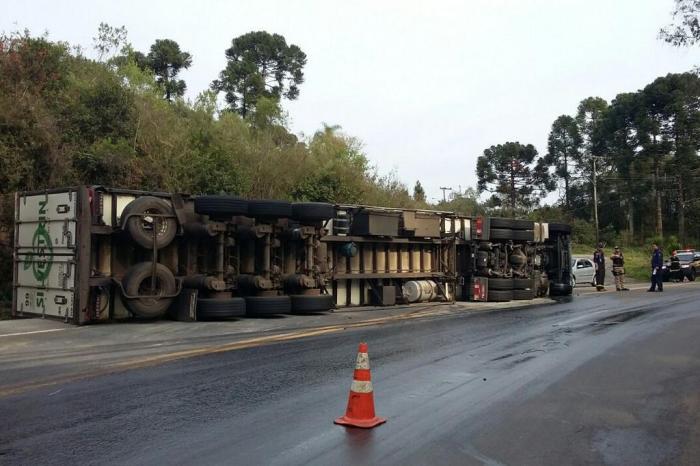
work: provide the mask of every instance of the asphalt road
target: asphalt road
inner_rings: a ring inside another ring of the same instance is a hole
[[[641,291],[593,294],[566,302],[523,309],[446,315],[359,328],[287,342],[204,355],[109,375],[102,375],[0,397],[0,463],[5,464],[380,464],[516,464],[520,465],[603,464],[699,464],[700,453],[700,286],[688,284],[652,294]],[[378,415],[389,418],[387,423],[372,430],[349,429],[332,424],[333,419],[344,413],[359,341],[368,341]]]

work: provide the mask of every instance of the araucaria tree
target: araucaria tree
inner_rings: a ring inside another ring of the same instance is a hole
[[[163,90],[165,99],[169,101],[174,97],[180,97],[185,94],[186,86],[184,80],[177,79],[179,72],[183,69],[187,69],[192,63],[192,58],[190,54],[181,50],[178,43],[169,39],[158,39],[151,47],[145,61],[146,66],[152,70],[156,77],[156,81]]]
[[[509,206],[510,215],[514,216],[518,210],[526,211],[537,205],[541,198],[554,188],[553,183],[548,173],[547,166],[543,159],[538,157],[538,152],[532,144],[523,145],[518,142],[507,142],[502,144],[485,149],[483,155],[478,158],[477,165],[478,189],[480,193],[485,192],[492,192],[491,203],[494,207]]]
[[[570,208],[570,188],[572,175],[576,173],[577,163],[580,159],[582,142],[582,138],[575,120],[570,116],[566,115],[562,115],[554,121],[548,140],[548,151],[544,159],[545,163],[553,167],[553,181],[557,182],[562,181],[564,185],[564,197],[566,209]]]
[[[255,31],[233,39],[231,47],[225,52],[228,63],[225,69],[220,72],[219,79],[212,82],[212,89],[225,93],[225,98],[230,108],[245,117],[250,112],[255,110],[256,104],[260,97],[272,98],[278,101],[283,97],[293,101],[299,94],[299,86],[304,81],[303,68],[306,63],[306,55],[297,45],[288,44],[283,36],[262,31]]]

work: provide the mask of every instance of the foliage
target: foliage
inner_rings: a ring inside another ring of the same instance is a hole
[[[156,76],[156,81],[163,91],[165,95],[165,99],[169,101],[174,97],[182,97],[186,89],[185,81],[177,79],[179,72],[190,67],[192,63],[192,58],[190,54],[181,50],[178,43],[169,39],[159,39],[151,46],[149,54],[144,58],[137,58],[141,63],[141,65],[150,68]]]
[[[669,43],[675,46],[690,46],[694,45],[700,41],[700,0],[675,0],[676,5],[673,14],[674,23],[660,30],[660,38]]]
[[[425,203],[426,201],[426,195],[425,191],[420,182],[421,181],[416,181],[413,191],[413,199],[417,202],[421,203]]]
[[[548,151],[544,159],[544,163],[553,167],[552,179],[556,182],[563,181],[564,185],[564,197],[566,206],[570,208],[570,192],[571,178],[577,174],[578,167],[577,164],[580,160],[583,141],[576,120],[570,116],[566,115],[562,115],[554,121],[548,140]]]
[[[226,50],[227,66],[220,74],[218,80],[213,81],[212,89],[225,93],[225,98],[230,108],[245,117],[256,108],[258,101],[261,97],[272,98],[279,101],[283,97],[293,101],[299,94],[299,85],[304,81],[303,68],[306,63],[306,55],[297,45],[288,45],[283,36],[262,31],[254,31],[233,39],[231,47]]]
[[[543,159],[539,158],[537,151],[532,144],[523,145],[518,142],[508,142],[485,149],[483,154],[477,160],[478,189],[480,193],[486,191],[491,192],[490,205],[494,207],[508,206],[509,213],[513,216],[518,212],[526,211],[534,207],[545,194],[553,189],[552,182]]]

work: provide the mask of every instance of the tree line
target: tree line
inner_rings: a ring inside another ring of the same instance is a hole
[[[611,102],[596,96],[583,98],[574,114],[558,116],[552,123],[545,152],[541,154],[530,144],[507,142],[486,148],[477,161],[478,192],[489,194],[485,207],[505,215],[529,215],[535,217],[558,217],[575,225],[575,232],[582,240],[590,243],[599,238],[608,241],[625,240],[629,243],[641,242],[649,238],[675,237],[678,244],[691,244],[700,240],[700,91],[700,79],[696,71],[661,76],[641,89],[618,94]],[[677,46],[691,46],[700,42],[699,14],[700,2],[692,0],[677,0],[673,24],[660,30],[660,39]],[[559,192],[559,201],[553,206],[541,208],[539,201],[553,191]]]

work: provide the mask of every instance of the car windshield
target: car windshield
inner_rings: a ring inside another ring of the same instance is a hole
[[[692,253],[679,253],[677,255],[680,261],[692,261],[694,257],[694,254]]]

